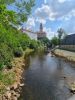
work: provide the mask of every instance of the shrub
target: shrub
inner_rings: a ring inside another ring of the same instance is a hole
[[[23,51],[21,47],[17,47],[14,51],[14,56],[17,57],[21,57],[23,55]]]
[[[13,67],[11,62],[8,62],[7,64],[7,68],[10,69]]]
[[[38,44],[36,40],[31,40],[29,47],[31,49],[37,50],[36,49],[38,48]]]
[[[0,63],[0,69],[1,71],[4,67],[4,64],[2,63]]]
[[[4,43],[0,43],[0,62],[5,64],[6,66],[9,61],[10,63],[13,58],[12,50],[8,47],[8,45]]]
[[[27,34],[23,34],[22,32],[19,32],[17,35],[18,40],[20,45],[25,52],[26,48],[28,48],[30,43],[30,39],[31,40],[28,36]]]
[[[32,49],[27,48],[25,51],[25,52],[24,58],[28,58],[26,57],[28,56],[33,52],[35,51]]]

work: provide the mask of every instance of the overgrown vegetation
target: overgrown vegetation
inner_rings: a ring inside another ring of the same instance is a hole
[[[11,84],[15,82],[15,78],[12,77],[15,77],[15,73],[14,72],[10,72],[6,73],[0,72],[0,94],[3,94],[6,90],[5,91],[6,86],[11,85],[13,85]]]
[[[8,6],[5,4],[10,4],[12,2],[14,2],[14,0],[11,0],[12,1],[8,0],[6,1],[8,2],[5,2],[1,0],[0,1],[0,70],[1,70],[6,67],[11,68],[12,68],[11,61],[12,61],[14,57],[21,57],[26,49],[29,48],[34,50],[34,51],[38,49],[40,46],[41,48],[41,43],[38,41],[32,40],[26,35],[28,34],[23,34],[21,30],[17,30],[19,29],[15,28],[23,22],[27,20],[27,16],[31,13],[31,9],[34,4],[34,0],[31,0],[27,2],[25,0],[21,0],[23,1],[21,3],[17,2],[15,2],[15,3],[17,7],[17,8],[21,8],[18,10],[21,10],[24,6],[25,8],[23,9],[27,9],[22,13],[23,12],[19,11],[21,13],[17,13],[14,11],[7,10],[6,6]],[[18,16],[19,14],[19,18]]]
[[[59,38],[55,36],[51,39],[51,43],[53,47],[59,45]]]
[[[51,48],[51,42],[47,37],[43,37],[45,38],[41,39],[41,41],[44,45],[45,46],[48,48]]]
[[[21,64],[24,62],[20,61],[25,59],[21,59],[24,57],[24,53],[26,57],[27,56],[28,56],[30,52],[41,50],[43,49],[43,43],[42,45],[40,41],[33,40],[29,38],[27,34],[22,33],[22,31],[17,29],[19,28],[18,27],[22,25],[23,22],[26,22],[27,18],[31,12],[31,9],[34,5],[34,0],[20,0],[23,2],[16,2],[19,0],[0,0],[0,94],[5,92],[7,86],[11,85],[15,82],[16,82],[15,76],[16,78],[17,75],[17,80],[18,82],[18,76],[19,78],[18,74],[21,69],[20,67],[20,70],[19,69],[20,66],[21,68],[20,62]],[[13,2],[17,8],[18,12],[9,10],[7,9],[7,5],[12,5]],[[17,72],[15,72],[14,70],[15,68]],[[15,62],[13,62],[14,60],[15,58]],[[18,58],[19,57],[21,58]],[[12,70],[9,70],[10,69]]]

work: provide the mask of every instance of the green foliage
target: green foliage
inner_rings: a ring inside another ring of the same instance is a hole
[[[51,48],[51,43],[49,39],[46,37],[44,37],[41,41],[44,45],[45,46],[49,48],[50,46]]]
[[[0,63],[0,69],[1,71],[4,67],[3,63]]]
[[[15,49],[14,54],[15,57],[21,57],[23,55],[23,51],[21,47],[19,47]]]
[[[34,50],[29,48],[28,47],[25,51],[24,58],[26,59],[33,51],[34,53]]]
[[[7,68],[10,69],[13,67],[12,63],[11,62],[7,62]]]
[[[26,49],[27,51],[27,47],[28,48],[34,51],[35,50],[36,50],[41,47],[42,47],[41,43],[37,41],[33,40],[32,40],[27,36],[29,35],[24,34],[19,30],[16,29],[17,26],[15,28],[15,24],[16,25],[18,25],[18,21],[20,21],[20,23],[24,22],[26,20],[31,11],[31,9],[34,4],[34,0],[30,0],[26,1],[27,0],[22,0],[22,2],[17,2],[17,6],[16,4],[18,11],[19,9],[19,13],[13,12],[15,11],[10,11],[6,9],[6,4],[8,4],[14,2],[14,0],[0,0],[0,70],[3,69],[3,68],[5,64],[8,68],[12,68],[12,66],[11,61],[12,61],[14,57],[21,57],[23,54]],[[23,10],[23,11],[20,10],[24,9]],[[26,16],[26,19],[25,18]]]
[[[20,44],[23,50],[24,50],[28,47],[29,47],[31,39],[30,41],[30,39],[27,34],[22,34],[24,33],[19,32],[19,34],[17,34],[17,37]]]
[[[0,4],[9,4],[15,2],[15,0],[0,0]]]
[[[38,44],[36,40],[31,40],[29,47],[31,49],[37,50]]]
[[[6,23],[10,22],[9,23],[11,22],[15,24],[15,25],[19,25],[20,24],[21,26],[22,22],[28,21],[27,20],[27,19],[29,15],[30,13],[31,15],[32,6],[33,8],[35,0],[27,0],[29,1],[25,0],[20,0],[22,1],[18,0],[20,1],[16,0],[0,0],[0,15],[2,12],[2,16],[1,14],[0,17],[3,17],[1,18],[0,18],[2,21]],[[17,13],[14,9],[14,11],[10,11],[6,9],[6,5],[8,4],[9,5],[10,3],[12,7],[12,5],[13,1],[17,9]],[[7,23],[6,25],[8,25]],[[3,19],[4,20],[2,20],[2,19]]]
[[[59,28],[57,32],[58,32],[59,43],[59,47],[60,47],[61,39],[66,36],[66,34],[64,30],[65,29]]]
[[[59,38],[55,36],[51,39],[51,44],[55,46],[59,44]]]
[[[15,71],[6,73],[1,71],[0,72],[0,94],[4,94],[6,91],[6,86],[12,85],[15,81],[15,72],[13,72]],[[0,97],[0,99],[1,99],[1,98]]]
[[[18,14],[18,22],[21,22],[19,23],[26,21],[29,14],[31,14],[31,9],[34,5],[34,1],[36,0],[27,0],[29,1],[25,0],[20,0],[22,1],[16,1],[15,3],[18,11],[17,16]]]
[[[58,29],[57,33],[58,31],[58,35],[59,39],[61,38],[64,32],[65,31],[61,28],[59,29]]]
[[[12,60],[13,56],[12,51],[8,46],[8,45],[4,43],[0,43],[0,63],[2,63],[6,64]]]

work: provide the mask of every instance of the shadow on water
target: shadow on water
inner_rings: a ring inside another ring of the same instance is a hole
[[[66,82],[64,78],[62,77],[73,76],[74,78],[75,74],[75,69],[72,68],[72,66],[74,67],[75,65],[74,65],[67,63],[61,59],[56,57],[51,57],[51,54],[45,54],[41,53],[37,54],[35,53],[30,56],[26,58],[25,62],[26,66],[25,72],[23,74],[25,86],[23,87],[21,95],[21,99],[19,100],[67,100],[68,97],[69,99],[70,93],[66,85]]]

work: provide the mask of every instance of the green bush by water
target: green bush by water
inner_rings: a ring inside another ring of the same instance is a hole
[[[10,11],[6,9],[6,5],[5,4],[1,4],[0,7],[0,12],[1,10],[0,15],[0,64],[3,64],[7,66],[9,67],[7,68],[12,68],[11,64],[11,60],[12,61],[14,57],[21,57],[23,55],[24,51],[28,52],[26,50],[27,48],[32,49],[33,49],[34,51],[39,50],[37,49],[41,47],[41,43],[40,42],[35,40],[31,40],[27,34],[23,33],[22,32],[21,30],[17,30],[14,26],[14,25],[9,24],[11,23],[13,24],[14,22],[17,26],[16,20],[17,21],[16,13],[12,11]],[[1,70],[2,68],[4,66],[0,65]]]

